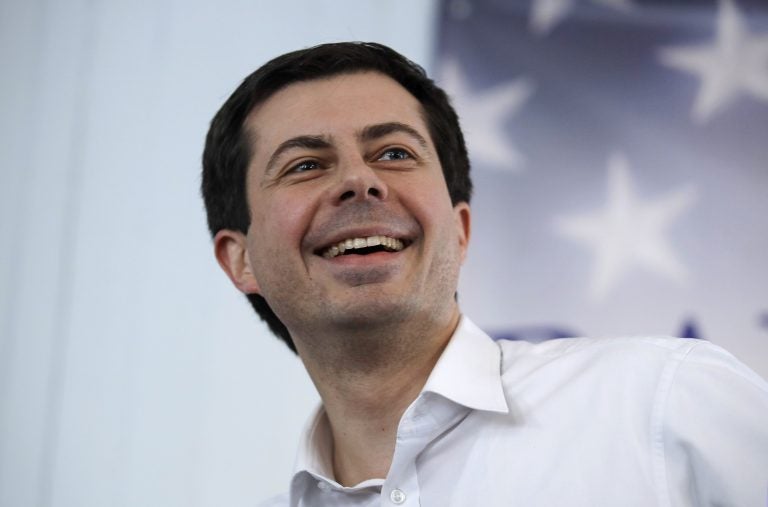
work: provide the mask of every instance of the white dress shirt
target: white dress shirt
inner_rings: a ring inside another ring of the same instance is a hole
[[[495,342],[464,316],[420,394],[401,417],[391,468],[386,478],[372,478],[352,487],[343,487],[333,479],[331,434],[325,411],[320,407],[308,425],[298,452],[296,468],[288,493],[265,502],[263,507],[378,506],[466,507],[471,506],[712,506],[765,507],[768,500],[768,383],[722,349],[704,340],[644,337],[599,339],[567,338],[535,344],[512,341]]]

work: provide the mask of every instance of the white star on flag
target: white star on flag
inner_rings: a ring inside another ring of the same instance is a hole
[[[551,32],[554,27],[564,20],[575,6],[576,0],[534,0],[532,4],[529,25],[532,32],[538,35],[546,35]],[[631,0],[590,0],[594,3],[601,4],[618,10],[629,11],[634,5]]]
[[[692,111],[692,118],[695,123],[702,124],[731,103],[742,93],[750,95],[758,100],[768,102],[768,35],[750,35],[744,17],[731,0],[721,0],[718,14],[716,40],[714,44],[679,47],[663,49],[660,53],[661,62],[665,65],[697,75],[702,80]]]
[[[560,234],[583,243],[594,250],[595,258],[590,286],[590,293],[594,300],[601,300],[632,268],[643,267],[677,282],[686,278],[686,269],[676,257],[665,236],[665,232],[675,219],[690,207],[696,197],[695,189],[691,187],[678,190],[652,201],[642,202],[637,198],[633,189],[628,162],[622,154],[613,154],[608,161],[608,196],[605,208],[600,211],[579,216],[562,218],[557,221],[556,227]]]
[[[452,97],[454,106],[458,112],[470,155],[484,162],[491,168],[505,170],[517,170],[524,164],[524,158],[514,147],[505,134],[505,122],[519,111],[531,96],[534,90],[532,82],[525,78],[519,78],[507,83],[496,86],[481,93],[474,93],[470,91],[458,62],[446,58],[441,67],[442,84]]]

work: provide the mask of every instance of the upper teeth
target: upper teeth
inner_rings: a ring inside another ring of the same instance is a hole
[[[386,236],[371,236],[363,238],[353,238],[347,239],[327,248],[322,254],[324,258],[333,258],[343,253],[347,250],[359,249],[381,245],[388,250],[395,251],[399,251],[403,249],[404,245],[402,241],[398,239]]]

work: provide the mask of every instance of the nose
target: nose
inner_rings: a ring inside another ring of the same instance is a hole
[[[359,159],[339,166],[339,182],[334,194],[338,204],[351,201],[374,199],[383,200],[387,198],[388,190],[387,185],[375,169],[366,164],[364,160]]]

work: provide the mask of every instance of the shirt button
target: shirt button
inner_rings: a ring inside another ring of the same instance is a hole
[[[393,489],[390,494],[390,499],[393,503],[398,505],[404,503],[406,499],[406,496],[404,492],[399,489]]]
[[[331,488],[329,484],[323,481],[318,481],[317,486],[319,489],[325,492],[329,491]]]

